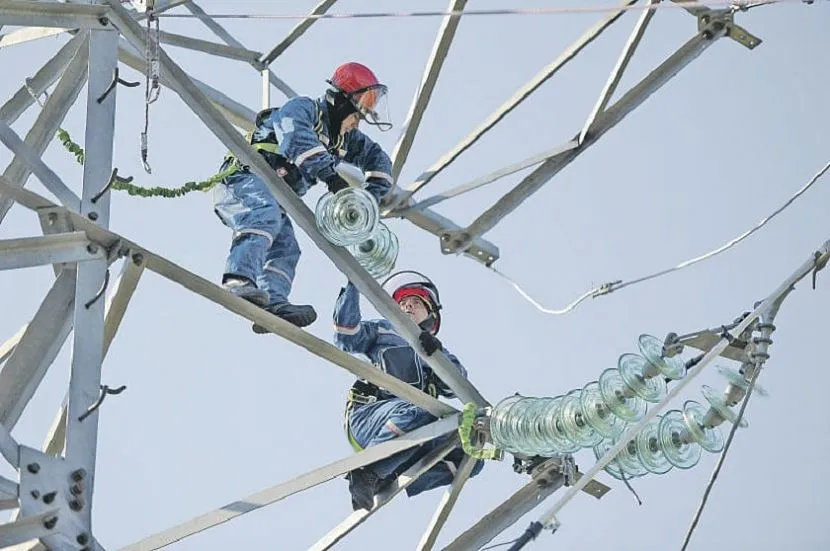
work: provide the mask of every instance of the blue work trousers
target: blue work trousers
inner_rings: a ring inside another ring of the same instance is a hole
[[[353,438],[364,448],[384,442],[433,422],[438,419],[425,410],[399,398],[392,398],[382,401],[356,407],[349,418],[349,425]],[[366,466],[381,478],[398,476],[431,451],[447,442],[454,435],[450,433],[426,443],[397,453]],[[440,461],[417,479],[406,489],[407,495],[411,497],[428,490],[451,484],[456,471],[465,455],[462,449],[458,446]],[[480,459],[473,468],[471,477],[477,475],[483,468],[484,462]]]
[[[214,188],[214,210],[220,220],[234,232],[225,268],[225,276],[242,276],[256,283],[259,288],[268,292],[270,296],[270,305],[284,302],[288,300],[301,252],[290,219],[264,182],[254,173],[240,170],[227,177]]]

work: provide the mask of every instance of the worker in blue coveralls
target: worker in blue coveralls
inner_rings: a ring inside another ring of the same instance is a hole
[[[441,305],[437,289],[427,277],[416,277],[410,281],[386,287],[395,276],[391,276],[384,285],[399,305],[422,330],[419,340],[423,351],[416,351],[400,336],[387,319],[362,321],[357,288],[350,281],[341,291],[334,310],[335,344],[344,351],[365,356],[380,369],[433,396],[455,397],[454,393],[435,374],[418,353],[430,355],[441,349],[466,379],[467,371],[455,356],[447,351],[436,336],[441,324]],[[345,429],[350,443],[356,451],[394,438],[437,420],[431,413],[364,380],[357,380],[350,390],[346,407]],[[380,493],[400,475],[429,452],[453,436],[449,434],[416,447],[405,450],[350,472],[347,476],[354,510],[371,510],[375,504],[375,496]],[[450,484],[465,453],[459,446],[406,488],[407,494],[411,497],[428,490]],[[483,468],[483,461],[478,460],[470,476],[476,476]]]
[[[361,120],[384,131],[391,128],[386,101],[387,87],[379,82],[374,73],[362,64],[351,62],[338,67],[328,81],[329,87],[321,98],[294,97],[278,108],[266,109],[258,114],[250,142],[300,198],[319,180],[333,193],[348,187],[348,182],[334,169],[341,160],[357,166],[366,173],[366,189],[380,202],[393,183],[390,158],[381,147],[358,129]],[[225,170],[235,165],[239,168],[214,188],[214,209],[221,221],[234,232],[222,279],[224,288],[299,327],[310,325],[318,316],[312,305],[292,305],[288,300],[301,252],[290,219],[263,180],[232,156],[227,156],[221,168]],[[268,333],[264,327],[254,324],[254,333]]]

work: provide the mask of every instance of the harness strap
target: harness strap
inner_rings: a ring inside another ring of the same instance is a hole
[[[357,452],[363,451],[364,448],[357,442],[351,432],[349,424],[349,418],[356,405],[367,405],[378,401],[381,389],[374,384],[361,380],[357,380],[347,394],[346,405],[344,416],[344,430],[348,440],[353,449]],[[430,372],[427,382],[426,392],[434,398],[438,398],[438,384],[437,377],[434,373]]]

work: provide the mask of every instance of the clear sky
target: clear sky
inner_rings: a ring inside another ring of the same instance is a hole
[[[820,3],[767,6],[737,16],[738,22],[765,41],[752,52],[728,39],[720,40],[486,236],[502,250],[497,266],[549,307],[559,308],[597,283],[639,277],[713,249],[747,229],[782,203],[828,161],[830,9]],[[275,335],[254,335],[248,322],[150,272],[145,273],[105,362],[103,383],[128,389],[101,406],[94,533],[110,551],[351,453],[342,428],[344,397],[354,377]],[[422,270],[438,283],[445,308],[440,338],[464,363],[477,386],[492,403],[514,393],[553,397],[594,380],[624,352],[635,352],[638,334],[682,333],[730,322],[777,286],[830,236],[830,182],[824,179],[758,234],[711,261],[585,303],[567,316],[547,316],[522,299],[502,278],[467,258],[441,255],[437,238],[400,219],[389,223],[402,242],[398,268]],[[770,360],[759,381],[772,396],[753,399],[746,413],[750,428],[739,431],[689,549],[830,549],[826,520],[830,511],[826,357],[822,353],[827,330],[828,274],[821,273],[815,292],[806,279],[787,300],[778,318]],[[603,15],[585,14],[482,16],[464,18],[399,184],[406,186]],[[567,141],[582,127],[639,13],[629,13],[422,191],[421,199]],[[318,96],[336,64],[354,59],[369,65],[390,88],[390,107],[397,127],[389,133],[367,132],[391,152],[429,55],[440,17],[321,20],[271,67],[300,94]],[[632,481],[644,505],[605,472],[599,478],[614,488],[601,502],[580,494],[558,515],[563,527],[554,537],[546,533],[527,549],[609,549],[651,551],[679,548],[717,457],[706,453],[696,468]],[[150,110],[149,175],[141,167],[138,139],[143,126],[143,87],[118,89],[115,165],[141,185],[173,187],[214,174],[226,149],[172,91],[165,88]],[[212,213],[210,195],[195,193],[181,199],[140,199],[112,192],[112,229],[212,281],[219,281],[231,234]],[[171,546],[178,550],[305,549],[351,513],[346,480],[338,479]],[[413,549],[442,495],[439,489],[410,500],[402,495],[341,542],[337,549]],[[446,544],[525,483],[506,459],[469,482],[438,541]],[[345,279],[300,230],[303,251],[292,299],[314,304],[321,317],[308,331],[330,342],[332,305]],[[191,74],[256,110],[260,102],[259,74],[248,65],[177,48],[164,49]],[[10,337],[30,319],[54,279],[50,267],[1,273],[0,341]],[[682,10],[664,9],[655,16],[620,87],[632,85],[695,33],[696,20]],[[38,448],[66,391],[71,345],[67,344],[13,432],[20,442]],[[63,35],[0,49],[0,97],[7,98],[68,39]],[[219,22],[250,49],[268,52],[298,21],[223,19]],[[436,208],[460,224],[467,224],[524,176],[527,170]],[[303,14],[315,1],[201,1],[207,13]],[[445,9],[446,0],[377,2],[344,0],[334,7],[338,12]],[[81,169],[56,140],[43,157],[71,188],[80,190]],[[37,218],[17,205],[0,226],[0,239],[40,234]],[[471,1],[468,8],[613,5],[609,2]],[[701,397],[702,383],[721,391],[726,384],[711,365],[671,406]],[[161,30],[217,40],[195,19],[162,19]],[[63,125],[79,142],[84,134],[85,90]],[[556,494],[492,543],[511,540],[555,502]],[[24,137],[36,115],[35,106],[13,125]],[[583,471],[594,463],[591,451],[575,456]],[[317,186],[305,198],[311,207],[323,191]],[[122,67],[122,77],[144,81],[138,72]],[[12,156],[2,148],[0,162],[5,168]],[[27,187],[46,193],[33,177]]]

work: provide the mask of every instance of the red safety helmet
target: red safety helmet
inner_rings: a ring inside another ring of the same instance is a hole
[[[429,312],[428,317],[420,326],[436,335],[439,331],[441,323],[441,316],[440,311],[442,307],[437,288],[431,280],[422,274],[412,271],[401,271],[389,277],[383,284],[383,288],[387,290],[396,302],[400,303],[400,301],[409,296],[417,296],[425,303]]]
[[[332,77],[327,82],[336,91],[341,93],[349,100],[361,119],[383,131],[391,129],[392,125],[388,110],[387,95],[388,89],[386,85],[381,84],[373,72],[365,65],[355,62],[348,62],[336,68]]]

